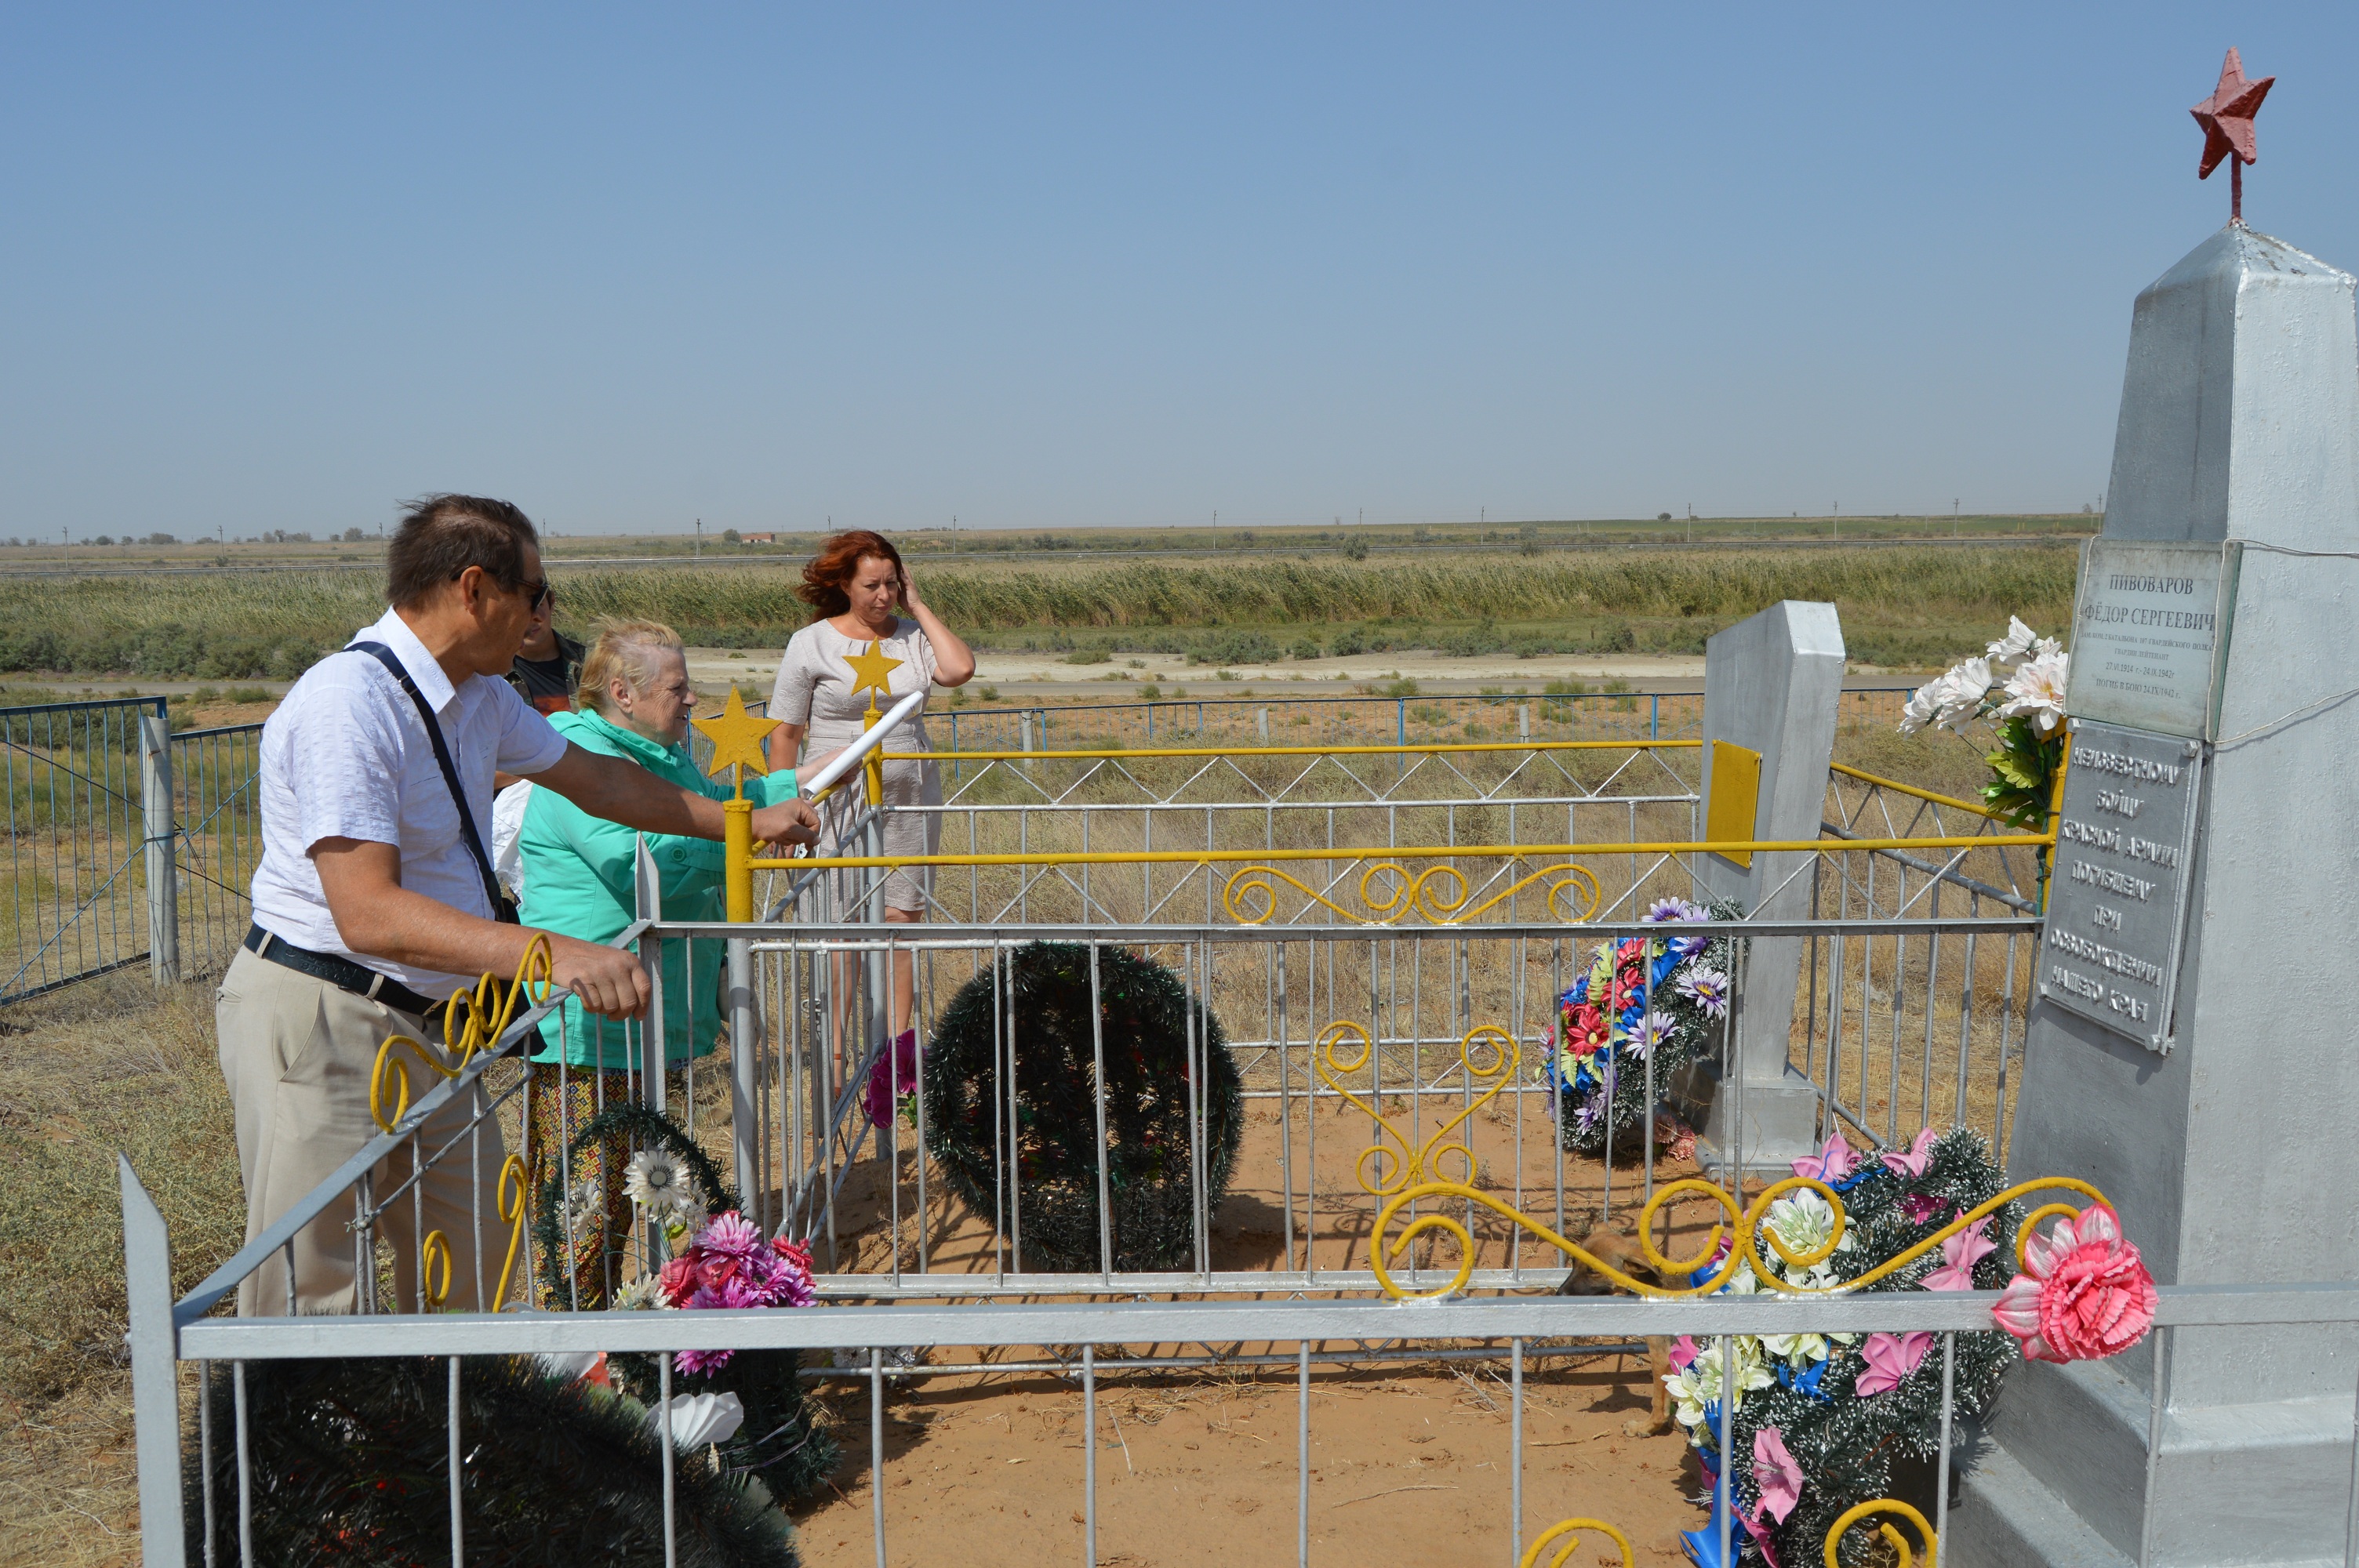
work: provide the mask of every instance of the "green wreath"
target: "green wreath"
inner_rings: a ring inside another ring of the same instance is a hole
[[[238,1562],[241,1486],[250,1488],[253,1560],[271,1563],[428,1564],[450,1561],[449,1363],[439,1357],[247,1361],[241,1390],[226,1361],[210,1365],[215,1426],[209,1476],[194,1436],[184,1443],[184,1520],[189,1561]],[[666,1511],[676,1519],[673,1551],[681,1568],[798,1568],[792,1528],[762,1487],[677,1454],[667,1494],[660,1445],[643,1410],[592,1386],[552,1376],[529,1357],[467,1357],[460,1384],[462,1505],[468,1561],[547,1568],[586,1563],[667,1562]],[[228,1441],[222,1413],[242,1397],[250,1414],[244,1445]],[[214,1539],[206,1542],[202,1487],[211,1487]]]
[[[1018,1270],[1094,1272],[1101,1267],[1100,1156],[1091,975],[1093,951],[1097,961],[1097,1016],[1105,1071],[1104,1123],[1114,1269],[1125,1271],[1173,1271],[1194,1264],[1190,1036],[1201,1066],[1202,1159],[1208,1215],[1222,1200],[1235,1163],[1243,1126],[1241,1081],[1218,1019],[1164,966],[1122,948],[1034,942],[1013,951],[961,988],[944,1011],[925,1055],[929,1146],[953,1192],[978,1216],[1004,1217],[1013,1184]],[[1006,1096],[1001,1088],[999,1053],[1011,1040],[1016,1094],[1013,1160],[1007,1162]]]
[[[702,1374],[675,1373],[673,1393],[730,1392],[738,1395],[745,1415],[737,1433],[718,1446],[723,1473],[760,1480],[782,1501],[815,1491],[840,1463],[838,1445],[816,1422],[799,1373],[802,1353],[791,1350],[739,1350],[723,1368]],[[659,1147],[686,1164],[712,1214],[741,1207],[739,1197],[716,1163],[679,1124],[647,1106],[634,1103],[612,1106],[582,1123],[568,1150],[576,1156],[602,1138],[617,1133],[641,1148]],[[561,1217],[565,1196],[561,1171],[553,1171],[541,1186],[534,1229],[538,1266],[553,1301],[570,1300]],[[657,1356],[616,1353],[608,1357],[608,1371],[621,1390],[652,1408],[661,1395],[660,1364]],[[577,1222],[598,1229],[602,1249],[619,1259],[625,1238],[606,1234],[604,1205]],[[603,1307],[604,1302],[583,1302],[583,1311]]]

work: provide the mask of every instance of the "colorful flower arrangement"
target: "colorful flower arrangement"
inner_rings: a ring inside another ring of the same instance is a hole
[[[1717,1568],[1720,1512],[1734,1496],[1731,1535],[1740,1558],[1785,1564],[1819,1562],[1831,1526],[1851,1506],[1894,1493],[1896,1460],[1920,1472],[1898,1483],[1929,1486],[1940,1439],[1942,1363],[1936,1335],[1915,1334],[1731,1336],[1724,1367],[1721,1341],[1677,1341],[1665,1384],[1699,1462],[1712,1518],[1684,1538],[1696,1563]],[[2120,1353],[2150,1328],[2157,1300],[2153,1281],[2110,1209],[2094,1206],[2025,1248],[2028,1273],[2012,1276],[2007,1262],[2023,1211],[2012,1202],[1951,1236],[1907,1267],[1863,1290],[2005,1291],[1994,1316],[2000,1332],[1958,1334],[1951,1369],[1956,1415],[1972,1418],[1986,1412],[2017,1353],[2033,1359],[2082,1359]],[[2007,1184],[1978,1132],[1921,1130],[1908,1148],[1863,1158],[1839,1134],[1793,1169],[1838,1193],[1844,1214],[1810,1188],[1795,1191],[1771,1204],[1763,1226],[1798,1257],[1832,1250],[1810,1268],[1788,1265],[1766,1238],[1757,1249],[1771,1273],[1765,1280],[1743,1264],[1723,1289],[1734,1293],[1777,1293],[1785,1286],[1823,1291],[1865,1274],[1997,1196]],[[1722,1400],[1728,1400],[1733,1477],[1718,1476]],[[1842,1547],[1843,1563],[1866,1562],[1875,1544],[1863,1532]],[[1723,1265],[1717,1260],[1692,1277],[1700,1284]]]
[[[675,1121],[646,1106],[614,1106],[582,1123],[572,1144],[577,1154],[602,1140],[621,1137],[639,1145],[622,1174],[623,1189],[632,1205],[632,1235],[603,1239],[614,1271],[636,1275],[614,1292],[617,1310],[690,1310],[807,1307],[815,1300],[815,1279],[809,1250],[783,1236],[766,1240],[709,1156]],[[712,1448],[723,1474],[764,1482],[775,1497],[789,1499],[816,1488],[838,1462],[837,1445],[817,1423],[798,1374],[802,1359],[797,1351],[683,1351],[675,1354],[671,1426],[675,1445]],[[660,1424],[661,1368],[657,1356],[616,1353],[588,1359],[575,1374],[604,1383],[648,1406],[650,1425]],[[564,1301],[565,1240],[555,1217],[558,1182],[553,1176],[545,1189],[537,1249],[555,1299]],[[603,1226],[604,1204],[571,1195],[572,1225]]]
[[[1533,1077],[1554,1087],[1561,1142],[1567,1149],[1595,1153],[1614,1145],[1636,1152],[1643,1119],[1649,1115],[1647,1065],[1651,1060],[1657,1098],[1669,1089],[1674,1075],[1717,1046],[1728,1011],[1734,941],[1698,934],[1630,938],[1599,946],[1589,968],[1558,998],[1557,1017],[1543,1033],[1543,1060]],[[1677,897],[1657,901],[1641,919],[1659,925],[1741,917],[1734,904],[1710,908]],[[1658,1147],[1682,1140],[1691,1151],[1693,1135],[1673,1119],[1658,1117]]]
[[[1984,757],[1994,775],[1981,792],[1985,804],[2009,824],[2036,830],[2045,827],[2049,809],[2052,781],[2063,760],[2065,735],[2063,706],[2070,660],[2058,640],[2040,636],[2018,617],[2011,617],[2006,636],[1987,645],[1985,654],[1964,660],[1911,694],[1898,729],[1912,734],[1930,725],[1965,734],[1968,723],[1995,722],[1997,746]]]

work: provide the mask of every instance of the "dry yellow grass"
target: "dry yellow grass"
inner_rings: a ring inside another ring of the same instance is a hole
[[[123,1337],[124,1287],[115,1151],[128,1154],[163,1211],[174,1238],[176,1285],[184,1290],[234,1249],[242,1232],[243,1208],[227,1098],[213,1054],[211,987],[200,984],[156,990],[136,974],[89,984],[11,1011],[0,1053],[0,1391],[10,1429],[0,1449],[0,1513],[12,1526],[0,1539],[0,1561],[70,1568],[136,1561],[129,1379]]]

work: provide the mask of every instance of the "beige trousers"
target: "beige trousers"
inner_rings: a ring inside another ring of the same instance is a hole
[[[440,1040],[415,1017],[239,949],[215,996],[220,1060],[233,1104],[248,1215],[245,1238],[249,1244],[379,1133],[370,1110],[371,1079],[379,1048],[390,1034],[408,1035],[440,1051]],[[443,1107],[408,1144],[377,1162],[369,1178],[379,1257],[390,1250],[393,1311],[416,1311],[420,1303],[418,1267],[421,1239],[439,1229],[449,1244],[451,1268],[445,1310],[477,1311],[495,1291],[509,1228],[498,1217],[497,1184],[505,1153],[497,1119],[486,1114],[468,1130],[484,1103],[480,1090]],[[358,1184],[294,1237],[293,1310],[305,1314],[353,1312]],[[288,1312],[288,1281],[284,1249],[239,1284],[241,1315],[280,1315]],[[408,1097],[413,1104],[442,1080],[411,1058]],[[427,1162],[422,1177],[407,1186],[415,1160]],[[385,1108],[389,1117],[398,1095],[389,1080]]]

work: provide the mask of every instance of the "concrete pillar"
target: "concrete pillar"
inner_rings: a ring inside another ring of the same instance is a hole
[[[2201,245],[2137,297],[2104,533],[2084,568],[2069,709],[2119,753],[2176,750],[2201,765],[2185,872],[2153,880],[2179,902],[2177,975],[2151,988],[2138,1034],[2064,997],[2065,892],[2052,894],[2038,979],[2059,983],[2031,1008],[2009,1175],[2080,1177],[2105,1191],[2158,1280],[2168,1284],[2347,1280],[2359,1275],[2359,1167],[2347,1147],[2359,1100],[2351,1021],[2359,1011],[2350,824],[2359,820],[2359,702],[2332,698],[2359,686],[2359,343],[2353,277],[2276,240],[2233,224]],[[2343,1560],[2358,1338],[2347,1326],[2179,1329],[2165,1358],[2154,1342],[2104,1363],[2027,1364],[2011,1373],[1941,1557],[1958,1568],[2038,1563],[2273,1564]],[[2099,679],[2120,657],[2122,620],[2091,605],[2124,587],[2119,560],[2176,546],[2188,576],[2222,584],[2212,650],[2180,646],[2186,701],[2158,702]],[[2063,820],[2103,824],[2098,773],[2076,768],[2067,780]],[[2077,860],[2103,863],[2102,839],[2059,851],[2060,891]],[[2156,1449],[2147,1441],[2158,1375],[2162,1404]]]
[[[174,790],[168,719],[158,713],[140,716],[145,876],[148,913],[151,978],[158,985],[175,982],[181,977],[178,924],[179,895]]]
[[[1773,606],[1708,640],[1703,752],[1706,838],[1812,841],[1819,837],[1845,662],[1840,621],[1832,604],[1788,600]],[[1743,1086],[1720,1084],[1700,1139],[1699,1156],[1709,1167],[1724,1167],[1734,1156],[1746,1169],[1781,1168],[1818,1146],[1819,1090],[1788,1061],[1792,1015],[1805,943],[1800,937],[1751,939],[1735,996],[1736,1061]],[[1810,910],[1813,855],[1806,851],[1699,856],[1695,896],[1704,902],[1735,901],[1751,915],[1772,919],[1807,919]]]

